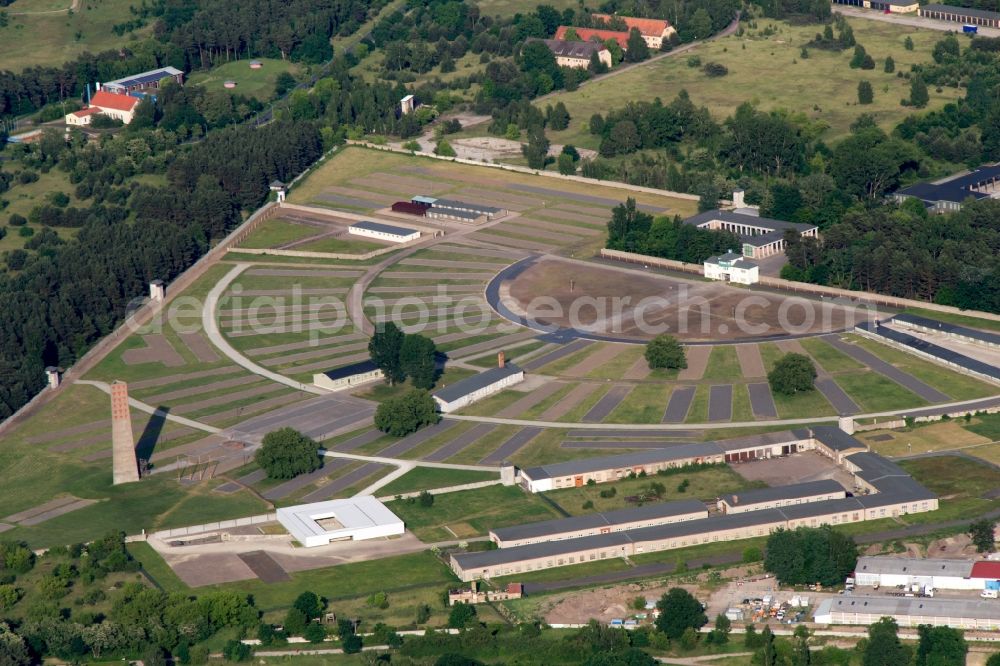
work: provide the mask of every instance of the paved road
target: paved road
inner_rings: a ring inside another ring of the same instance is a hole
[[[843,416],[852,414],[856,414],[862,410],[830,376],[817,378],[815,384],[816,388],[823,394],[839,414]]]
[[[769,418],[777,418],[778,414],[776,408],[768,383],[752,383],[747,386],[752,410],[756,417]]]
[[[600,423],[623,401],[632,389],[632,386],[626,385],[615,385],[581,418],[585,422]]]
[[[482,464],[496,464],[502,462],[510,457],[542,432],[544,428],[534,427],[524,427],[512,436],[493,452],[479,462]]]
[[[326,396],[328,392],[322,389],[296,381],[278,373],[269,370],[255,363],[233,348],[219,331],[215,315],[219,300],[230,284],[243,272],[253,265],[248,263],[238,263],[209,291],[202,308],[202,327],[212,344],[228,358],[235,363],[253,373],[281,384],[310,393]]]
[[[674,389],[667,404],[662,422],[666,423],[681,423],[685,420],[696,389],[694,386],[681,386]]]
[[[884,375],[926,400],[933,403],[949,402],[950,397],[909,374],[902,371],[884,361],[865,349],[843,341],[837,334],[822,337],[831,345],[879,373]]]
[[[913,15],[887,14],[873,10],[863,10],[841,5],[833,5],[831,10],[849,17],[878,21],[934,30],[952,32],[962,32],[962,24],[925,18]],[[995,37],[1000,36],[1000,30],[981,26],[978,29],[980,35]]]
[[[708,421],[726,421],[732,418],[733,385],[715,385],[710,387],[708,413]]]

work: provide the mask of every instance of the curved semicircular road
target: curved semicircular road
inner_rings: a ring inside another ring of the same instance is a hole
[[[507,306],[500,294],[502,283],[516,278],[546,255],[534,254],[506,267],[496,274],[487,285],[485,292],[486,301],[497,314],[511,322],[526,328],[538,331],[560,341],[579,339],[602,342],[638,345],[647,344],[647,340],[594,333],[580,329],[543,324],[536,320],[515,313]],[[761,343],[808,338],[847,332],[851,328],[843,328],[806,333],[751,337],[728,340],[680,341],[682,346],[714,346]],[[647,276],[652,273],[622,266],[604,266],[609,269],[624,272],[637,273]],[[602,264],[566,257],[557,257],[560,261],[583,264],[591,267]],[[688,280],[671,276],[672,279]]]

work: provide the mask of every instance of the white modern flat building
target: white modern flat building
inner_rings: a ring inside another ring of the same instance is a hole
[[[419,230],[410,228],[369,221],[361,221],[350,226],[348,230],[350,234],[372,238],[379,240],[397,243],[402,243],[417,240],[421,235]]]
[[[294,506],[277,509],[277,519],[304,547],[313,547],[327,545],[333,541],[374,539],[404,534],[404,522],[373,496],[356,497]]]

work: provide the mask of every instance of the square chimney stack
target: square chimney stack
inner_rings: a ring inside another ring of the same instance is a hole
[[[500,368],[504,368],[505,366],[505,353],[504,351],[500,351],[497,356],[498,360],[498,367]]]

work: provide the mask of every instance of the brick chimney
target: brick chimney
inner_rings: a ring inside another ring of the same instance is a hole
[[[497,356],[498,360],[498,367],[500,368],[504,368],[505,366],[505,353],[504,351],[500,351]]]

